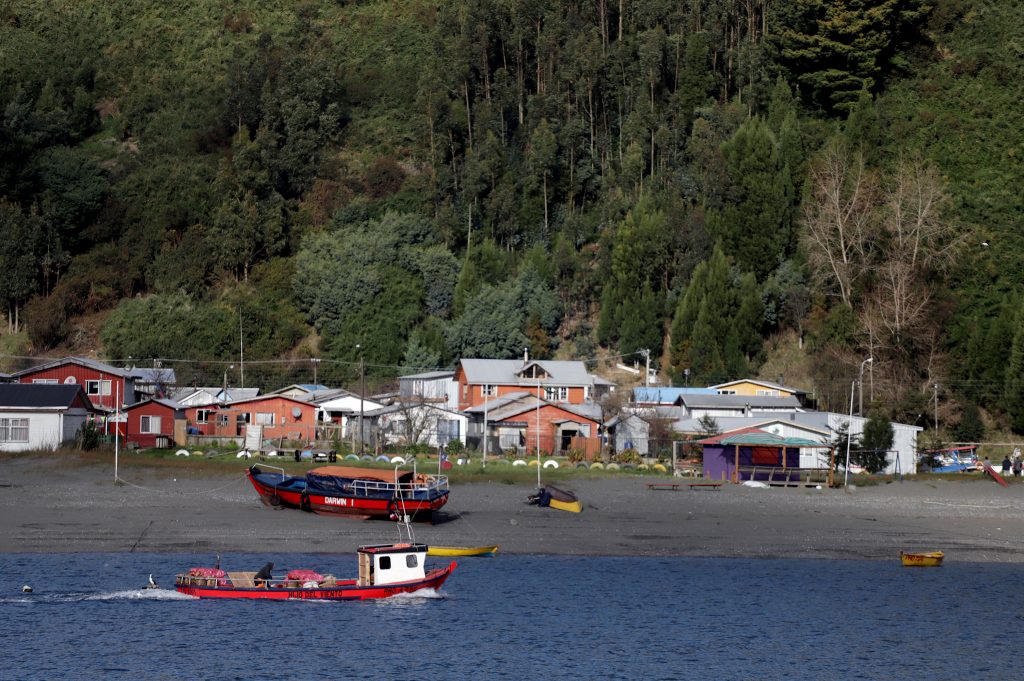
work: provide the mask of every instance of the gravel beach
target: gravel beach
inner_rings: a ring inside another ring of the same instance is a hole
[[[949,561],[1024,562],[1024,483],[1004,488],[984,479],[903,481],[851,489],[755,488],[725,484],[720,490],[690,489],[682,479],[679,491],[650,491],[645,483],[668,479],[627,476],[572,480],[558,485],[574,490],[586,504],[583,514],[572,514],[526,504],[534,486],[494,483],[453,484],[449,502],[437,524],[416,523],[416,539],[434,544],[465,546],[499,544],[503,553],[573,555],[712,556],[862,559],[894,559],[901,550],[944,550]],[[114,484],[112,466],[96,464],[64,465],[54,457],[0,457],[0,552],[198,552],[349,553],[359,544],[389,541],[396,537],[395,525],[386,521],[331,517],[264,507],[245,477],[242,461],[236,473],[215,473],[197,466],[163,468],[127,463],[119,469],[123,484]]]

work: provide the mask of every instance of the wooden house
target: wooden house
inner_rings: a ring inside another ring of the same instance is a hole
[[[178,403],[170,400],[158,398],[150,398],[124,408],[124,431],[125,443],[142,448],[166,448],[174,444],[185,445],[184,434],[185,409]]]
[[[5,452],[52,450],[76,438],[85,422],[93,417],[95,410],[80,385],[60,385],[5,383],[0,385],[0,451]]]
[[[135,403],[138,399],[135,384],[136,378],[131,370],[120,368],[90,359],[75,357],[66,357],[13,373],[12,377],[20,383],[51,385],[61,384],[68,385],[81,385],[88,399],[99,410],[111,412],[122,405]]]

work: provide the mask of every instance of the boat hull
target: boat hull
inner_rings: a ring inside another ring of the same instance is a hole
[[[474,547],[458,547],[430,546],[428,549],[428,555],[435,556],[463,557],[470,556],[493,556],[498,550],[499,546]]]
[[[265,475],[256,474],[250,469],[246,475],[266,505],[303,510],[319,514],[366,517],[391,518],[404,513],[414,518],[432,519],[433,512],[444,506],[448,499],[448,493],[444,492],[429,498],[396,498],[383,495],[370,496],[348,495],[329,495],[313,489],[299,489],[292,483],[293,479],[287,478],[282,481],[289,484],[275,484]]]
[[[941,552],[916,553],[900,552],[901,562],[904,567],[937,567],[941,565],[945,555]]]
[[[276,585],[272,587],[237,587],[230,584],[222,585],[202,585],[200,580],[182,581],[187,578],[180,577],[175,587],[179,593],[201,598],[276,600],[316,600],[343,601],[377,599],[386,598],[405,593],[413,593],[425,589],[439,589],[458,564],[454,560],[447,567],[432,570],[421,580],[382,585],[358,586],[354,579],[328,587],[297,587],[293,588]]]
[[[549,506],[555,509],[575,513],[580,513],[582,510],[582,503],[578,500],[568,502],[559,500],[552,498],[549,502]]]

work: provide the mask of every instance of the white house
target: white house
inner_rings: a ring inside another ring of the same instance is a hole
[[[52,450],[76,438],[82,426],[95,410],[79,384],[0,384],[0,451],[9,452],[43,450]]]
[[[457,439],[465,445],[469,419],[466,415],[426,403],[411,403],[409,404],[395,404],[365,413],[368,434],[372,432],[382,446],[395,445],[424,444],[433,447],[439,447]]]
[[[413,400],[426,402],[437,403],[449,409],[456,409],[458,402],[458,384],[454,381],[455,370],[448,371],[435,371],[403,376],[399,377],[401,399],[407,402]]]
[[[792,413],[801,411],[801,406],[797,398],[791,397],[726,394],[703,394],[683,393],[676,399],[676,404],[682,407],[684,418],[698,419],[704,416],[710,416],[715,418],[728,417],[747,417],[770,413]]]

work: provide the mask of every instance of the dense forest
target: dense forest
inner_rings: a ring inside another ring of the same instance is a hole
[[[934,440],[975,440],[992,428],[1024,432],[1024,245],[1020,228],[1024,119],[1018,114],[1024,82],[1024,11],[1015,4],[972,0],[592,0],[308,1],[133,2],[5,0],[0,5],[0,297],[7,324],[0,345],[7,371],[35,356],[86,352],[110,361],[165,362],[185,381],[215,382],[244,351],[249,383],[307,380],[351,381],[361,363],[378,379],[450,364],[459,357],[534,357],[635,360],[643,349],[667,381],[702,385],[754,374],[811,388],[820,405],[843,412],[857,378],[872,411],[940,431]]]

